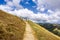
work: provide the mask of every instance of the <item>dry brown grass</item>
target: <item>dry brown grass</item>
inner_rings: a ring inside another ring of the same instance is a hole
[[[22,40],[23,38],[24,33],[26,24],[23,20],[17,17],[7,13],[0,10],[0,40]]]
[[[39,40],[60,40],[60,37],[57,36],[50,32],[44,28],[30,21],[27,22],[31,25],[32,28],[35,32],[35,34],[38,39]]]

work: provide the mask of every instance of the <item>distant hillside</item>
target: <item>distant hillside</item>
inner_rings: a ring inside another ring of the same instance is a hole
[[[50,32],[41,26],[38,25],[38,24],[31,22],[33,21],[28,20],[24,20],[18,17],[5,12],[0,10],[0,40],[60,40],[60,37],[59,37],[56,35]],[[56,30],[55,28],[54,32]]]
[[[51,32],[52,32],[57,35],[60,36],[60,24],[56,24],[46,23],[38,23],[39,25],[45,28]]]

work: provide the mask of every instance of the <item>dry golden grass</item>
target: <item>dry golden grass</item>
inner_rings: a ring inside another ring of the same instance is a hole
[[[60,37],[57,36],[47,30],[40,26],[30,21],[28,21],[28,22],[32,28],[35,32],[35,34],[38,39],[39,40],[60,40]]]
[[[7,13],[0,10],[0,40],[22,40],[23,38],[24,33],[26,24],[24,21],[17,17]]]

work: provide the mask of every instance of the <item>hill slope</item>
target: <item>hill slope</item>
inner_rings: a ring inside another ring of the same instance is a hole
[[[28,22],[33,30],[35,31],[36,36],[38,39],[39,40],[60,40],[60,37],[57,36],[47,30],[40,26],[30,21],[28,21]]]
[[[0,10],[0,40],[22,40],[23,38],[24,33],[26,24],[24,21],[17,17],[9,14]]]
[[[60,40],[60,37],[59,37],[48,31],[42,27],[30,21],[28,21],[22,20],[22,19],[7,13],[0,10],[0,40]]]

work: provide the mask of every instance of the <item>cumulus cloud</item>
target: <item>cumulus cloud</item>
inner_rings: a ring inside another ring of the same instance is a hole
[[[9,0],[5,0],[5,2],[8,4],[5,4],[11,7],[16,7],[16,9],[22,9],[23,7],[24,6],[20,5],[21,0],[11,0],[13,1]]]
[[[30,19],[28,20],[31,20],[35,22],[40,22],[45,23],[43,22],[50,23],[58,23],[60,20],[60,13],[59,15],[60,11],[57,11],[49,15],[43,13],[43,14],[39,12],[40,13],[35,14],[33,11],[26,9],[23,9],[19,10],[18,11],[16,10],[15,14],[16,12],[17,16],[21,17],[20,16]],[[17,13],[18,13],[18,14],[17,15]]]
[[[48,16],[46,16],[47,14],[45,15],[45,17],[42,17],[45,18],[46,20],[43,20],[50,23],[59,23],[60,22],[60,0],[33,0],[33,2],[35,2],[37,4],[37,10],[44,11],[44,10],[49,9],[47,11],[48,12]],[[48,17],[47,19],[45,17]],[[52,11],[52,10],[54,10]],[[42,16],[43,16],[43,15]]]
[[[26,9],[22,9],[13,11],[9,11],[9,13],[17,16],[20,17],[26,18],[33,21],[34,22],[40,23],[38,22],[47,23],[58,23],[60,20],[60,13],[59,15],[60,12],[58,11],[55,12],[49,15],[48,15],[44,13],[43,14],[39,12],[36,14],[32,11],[25,8]]]
[[[8,12],[10,10],[14,10],[12,8],[6,5],[0,5],[0,10],[3,10]]]
[[[55,9],[53,10],[58,9],[60,10],[60,0],[33,0],[33,3],[34,1],[37,5],[39,10],[42,6],[43,7],[50,9]]]
[[[49,5],[46,6],[49,8],[59,9],[60,11],[60,0],[46,0],[45,2]]]

